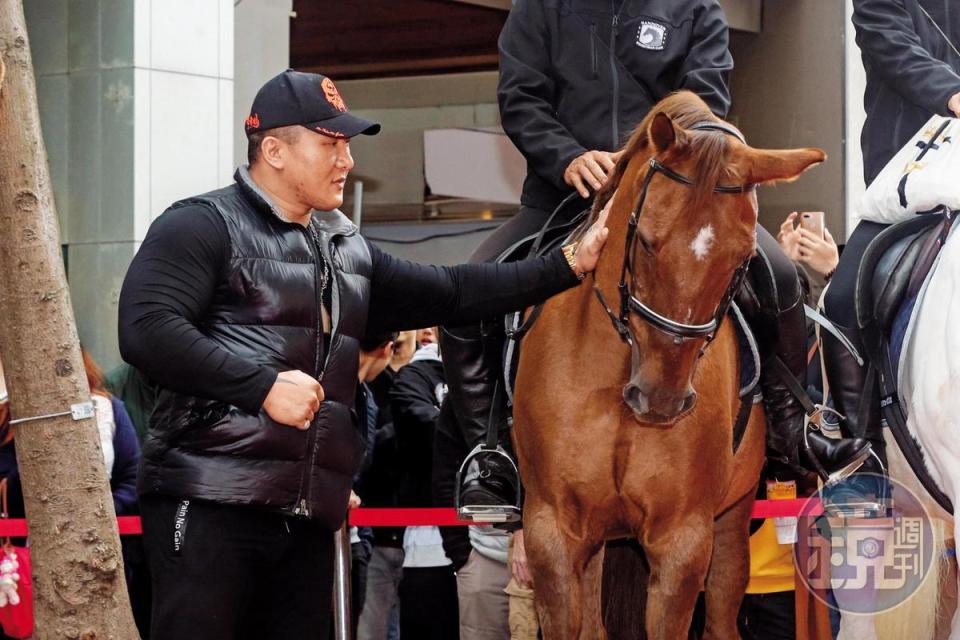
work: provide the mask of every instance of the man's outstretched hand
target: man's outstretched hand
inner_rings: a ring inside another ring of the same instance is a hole
[[[578,275],[591,273],[595,270],[601,253],[609,234],[609,230],[606,225],[607,218],[614,198],[611,197],[602,210],[597,219],[581,240],[574,255],[574,270]]]
[[[299,370],[280,372],[264,402],[263,407],[272,420],[282,424],[304,430],[309,427],[324,398],[324,392],[319,382],[314,378]]]

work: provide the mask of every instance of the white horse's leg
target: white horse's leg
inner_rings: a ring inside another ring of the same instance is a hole
[[[870,615],[843,613],[841,616],[840,627],[837,640],[877,640],[877,636],[875,628],[875,616]]]

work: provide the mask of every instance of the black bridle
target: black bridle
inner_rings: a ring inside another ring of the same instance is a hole
[[[637,342],[629,323],[630,312],[634,313],[654,328],[672,337],[677,345],[689,340],[705,338],[705,346],[712,341],[737,292],[741,286],[749,264],[749,257],[738,266],[711,320],[702,324],[691,324],[678,321],[655,311],[633,294],[627,279],[634,280],[632,258],[638,226],[651,181],[657,173],[686,186],[694,186],[693,180],[668,168],[654,157],[649,160],[649,168],[643,182],[640,196],[630,218],[625,244],[625,253],[618,287],[621,302],[619,315],[615,314],[606,301],[599,288],[594,284],[595,292],[622,340],[632,347],[635,364],[639,357]],[[704,122],[691,126],[690,130],[709,130],[722,132],[733,136],[745,144],[743,136],[733,127],[717,122]],[[756,184],[738,185],[715,185],[713,192],[721,194],[744,194],[755,190]]]

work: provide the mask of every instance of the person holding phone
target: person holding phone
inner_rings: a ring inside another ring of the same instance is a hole
[[[794,212],[789,214],[781,225],[778,240],[784,251],[791,260],[804,264],[824,278],[829,280],[837,266],[839,259],[839,249],[829,230],[825,225],[823,212]],[[795,224],[799,218],[799,225]]]

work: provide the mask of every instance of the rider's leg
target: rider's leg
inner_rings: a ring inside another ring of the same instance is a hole
[[[807,368],[807,336],[803,294],[800,286],[795,264],[786,257],[773,237],[762,228],[758,226],[758,255],[751,263],[749,276],[758,299],[759,319],[751,323],[758,336],[765,360],[777,355],[799,381],[805,380]],[[804,409],[777,372],[765,365],[760,379],[769,423],[767,442],[773,456],[790,464],[818,471],[818,465],[834,479],[848,475],[861,465],[870,452],[869,444],[861,439],[833,440],[816,431],[811,431],[804,437]]]
[[[884,443],[880,420],[879,391],[875,384],[871,389],[865,389],[866,367],[861,367],[847,349],[828,333],[823,332],[823,354],[829,388],[834,408],[846,418],[841,424],[844,433],[868,439],[876,453],[883,457]],[[857,275],[862,257],[871,241],[888,226],[868,221],[860,221],[847,243],[825,297],[825,313],[863,356],[864,351],[857,323],[855,293]]]
[[[502,319],[492,319],[486,323],[456,327],[443,327],[440,332],[440,341],[448,387],[448,396],[453,405],[464,439],[471,449],[485,441],[494,398],[495,385],[502,379],[501,364],[501,352],[503,341]],[[478,460],[483,479],[476,473],[470,474],[461,491],[461,504],[509,504],[515,501],[512,474],[505,468],[509,463],[496,456],[485,456]],[[470,258],[469,262],[486,262],[494,260],[519,240],[539,232],[549,219],[549,212],[524,206],[516,215],[497,229],[481,244]],[[501,406],[495,413],[503,418],[499,427],[501,443],[508,445],[506,413]]]

